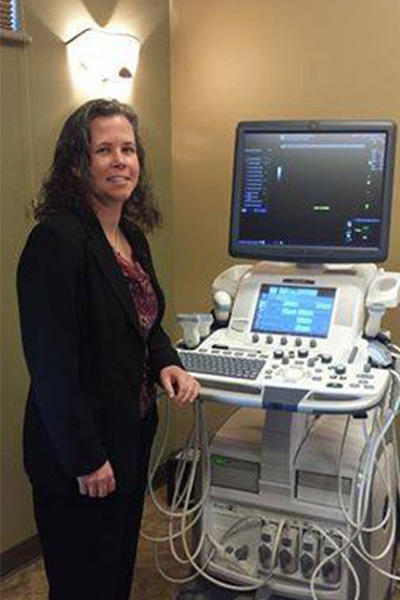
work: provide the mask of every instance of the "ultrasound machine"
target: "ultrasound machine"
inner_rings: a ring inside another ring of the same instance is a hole
[[[197,532],[193,549],[184,541],[188,561],[194,570],[217,587],[257,598],[344,600],[388,600],[397,578],[393,570],[397,531],[399,473],[397,445],[394,426],[399,407],[399,350],[381,322],[387,310],[396,308],[400,300],[400,274],[383,270],[382,265],[388,254],[396,126],[391,121],[315,121],[257,122],[240,122],[236,134],[230,232],[230,255],[244,260],[220,274],[213,282],[214,321],[193,313],[179,315],[184,334],[178,348],[183,365],[201,382],[201,405],[211,401],[237,407],[210,440],[200,432],[188,452],[206,454],[202,468],[189,476],[191,498],[180,497],[183,536],[194,518]]]

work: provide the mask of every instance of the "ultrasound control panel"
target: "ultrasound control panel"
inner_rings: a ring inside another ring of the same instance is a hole
[[[261,263],[243,277],[236,296],[228,326],[217,330],[208,337],[194,350],[179,350],[182,363],[201,383],[203,396],[217,401],[241,405],[313,413],[355,413],[372,408],[381,400],[389,384],[390,378],[388,370],[374,367],[370,362],[367,342],[362,336],[364,317],[365,294],[373,275],[367,265],[359,266],[354,273],[315,273],[306,277],[301,273],[269,273],[268,264]]]

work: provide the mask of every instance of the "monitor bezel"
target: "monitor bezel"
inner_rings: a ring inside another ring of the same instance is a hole
[[[236,131],[234,158],[229,239],[229,253],[232,257],[283,262],[308,263],[380,263],[387,259],[389,247],[390,221],[395,157],[396,125],[394,121],[387,120],[362,121],[358,120],[304,120],[300,121],[245,121],[238,124]],[[387,150],[385,154],[382,202],[382,219],[379,243],[379,247],[369,248],[347,248],[336,246],[307,246],[303,245],[277,246],[249,246],[239,245],[236,237],[239,225],[241,194],[243,179],[243,160],[239,160],[243,155],[244,142],[246,134],[259,132],[272,133],[307,133],[311,132],[332,133],[385,133]]]

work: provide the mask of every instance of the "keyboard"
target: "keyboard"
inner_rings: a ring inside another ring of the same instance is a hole
[[[255,380],[264,366],[266,361],[262,359],[243,358],[227,356],[207,354],[203,354],[195,352],[185,351],[179,351],[179,356],[184,366],[189,372],[210,375],[251,380]]]

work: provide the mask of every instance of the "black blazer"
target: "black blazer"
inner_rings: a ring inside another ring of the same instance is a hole
[[[161,324],[164,308],[164,298],[156,278],[147,240],[139,228],[124,226],[124,232],[137,258],[150,277],[158,300],[158,316],[146,343],[140,327],[127,284],[95,214],[84,217],[73,214],[51,216],[31,232],[19,263],[17,281],[21,328],[24,352],[31,379],[25,415],[24,432],[24,465],[32,484],[45,491],[64,492],[77,490],[77,476],[90,473],[97,469],[108,459],[114,468],[118,490],[129,492],[134,485],[138,460],[139,394],[147,351],[151,378],[156,383],[161,369],[168,365],[182,365]]]

